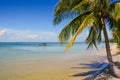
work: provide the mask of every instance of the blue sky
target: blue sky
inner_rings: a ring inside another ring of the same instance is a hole
[[[32,42],[30,41],[34,42],[39,41],[43,42],[50,41],[48,42],[58,41],[58,39],[57,38],[59,33],[64,26],[65,24],[65,22],[55,27],[52,22],[53,20],[53,14],[54,8],[58,0],[0,0],[0,42]],[[83,41],[85,35],[80,37],[76,40],[80,41]],[[83,33],[87,35],[87,33],[85,32]]]
[[[4,26],[8,28],[12,28],[21,30],[25,29],[38,30],[42,29],[42,31],[47,29],[46,28],[46,26],[48,30],[50,30],[52,26],[48,27],[50,25],[52,25],[53,13],[53,9],[57,1],[58,0],[0,0],[0,26]]]
[[[40,41],[44,40],[48,41],[49,38],[45,38],[46,36],[50,36],[53,37],[54,38],[53,41],[57,41],[57,37],[55,40],[55,36],[56,38],[59,30],[59,26],[58,29],[54,27],[52,23],[53,17],[53,13],[54,7],[58,1],[59,0],[0,0],[0,33],[1,31],[0,37],[0,41]],[[31,36],[32,39],[32,36],[36,38],[36,39],[31,40],[30,37],[26,38],[27,36]],[[51,39],[50,41],[52,41],[52,38]]]

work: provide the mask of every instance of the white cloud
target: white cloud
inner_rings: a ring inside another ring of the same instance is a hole
[[[7,31],[7,29],[0,29],[0,36],[4,35]]]
[[[51,41],[49,42],[53,41],[57,41],[57,34],[52,32],[40,32],[26,31],[22,31],[10,29],[0,29],[0,42],[10,42],[8,41],[13,42],[27,42],[25,41],[29,42],[33,41],[32,42],[38,41],[42,42]]]

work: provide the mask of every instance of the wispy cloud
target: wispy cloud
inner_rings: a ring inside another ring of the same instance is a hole
[[[24,31],[9,29],[7,29],[3,28],[5,29],[0,29],[0,42],[5,42],[3,41],[8,42],[8,41],[17,42],[27,42],[25,41],[29,42],[33,41],[31,42],[39,41],[43,42],[48,41],[57,41],[57,34],[52,32],[40,32],[26,31],[24,29]]]
[[[39,32],[24,30],[17,30],[5,28],[0,28],[0,42],[49,42],[58,41],[58,34],[53,32]],[[85,29],[76,39],[77,42],[80,42],[85,40],[88,35],[89,34],[88,29]],[[112,38],[111,32],[108,30],[107,29],[109,38]],[[104,37],[102,33],[102,38],[104,41]]]
[[[6,33],[7,29],[0,29],[0,36],[4,35]]]

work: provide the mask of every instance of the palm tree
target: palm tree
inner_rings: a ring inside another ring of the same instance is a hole
[[[120,31],[116,30],[112,32],[113,39],[116,43],[117,41],[117,47],[120,51]]]
[[[114,26],[118,26],[116,27],[112,30],[112,35],[114,40],[117,41],[117,46],[119,50],[120,48],[120,20],[119,15],[120,17],[120,11],[119,13],[116,11],[120,10],[120,2],[119,4],[118,2],[119,5],[116,5],[119,7],[116,8],[115,15],[117,12],[117,16],[116,14],[115,18],[118,23]]]
[[[68,41],[72,35],[72,38],[66,47],[65,50],[68,50],[73,44],[76,38],[82,31],[84,29],[87,27],[89,28],[89,34],[85,41],[88,43],[88,49],[90,46],[94,46],[97,47],[96,44],[101,42],[101,35],[102,31],[104,35],[106,49],[107,57],[108,61],[112,71],[114,72],[114,66],[111,54],[110,47],[109,43],[108,36],[106,28],[108,26],[112,32],[116,29],[114,28],[120,27],[120,25],[118,25],[120,17],[120,11],[119,13],[120,5],[120,0],[86,0],[60,0],[57,4],[54,11],[54,25],[56,25],[60,23],[61,22],[66,19],[70,19],[71,21],[64,27],[59,35],[59,41],[62,43]],[[120,75],[115,75],[118,77],[120,77]],[[107,24],[109,25],[106,25]]]

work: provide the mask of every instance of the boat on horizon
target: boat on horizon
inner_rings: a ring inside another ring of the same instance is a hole
[[[47,46],[47,43],[45,41],[44,43],[40,43],[39,46]]]

